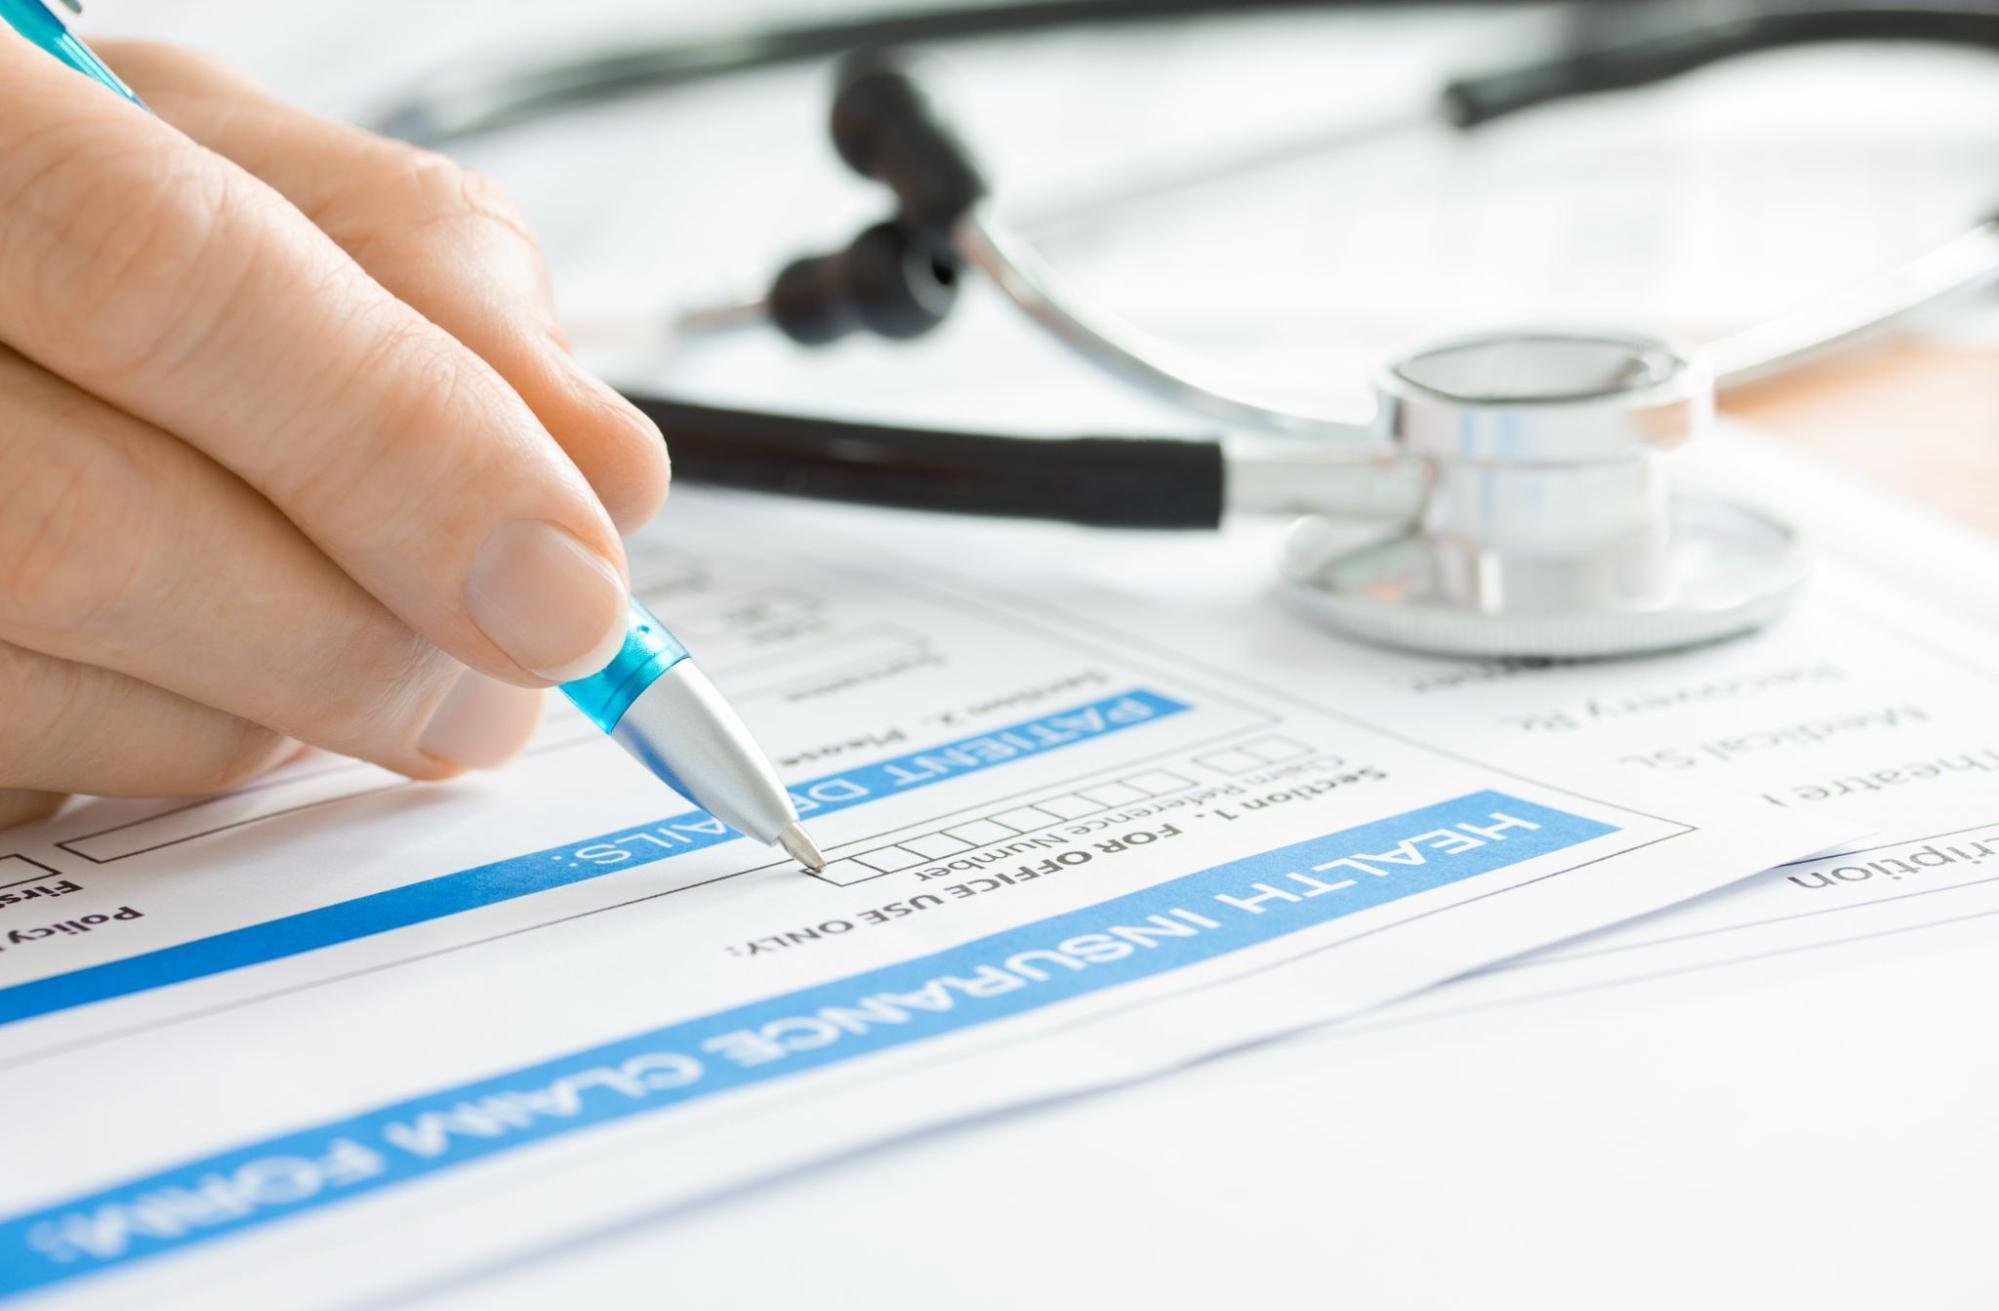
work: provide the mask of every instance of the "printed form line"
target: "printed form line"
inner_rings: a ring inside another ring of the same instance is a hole
[[[1253,855],[909,960],[666,1026],[520,1069],[198,1159],[91,1195],[0,1221],[0,1295],[25,1292],[269,1223],[561,1135],[954,1033],[1214,960],[1381,905],[1570,848],[1619,831],[1616,826],[1487,790]]]
[[[706,849],[741,836],[705,812],[698,810],[549,849],[520,855],[129,957],[0,988],[0,1025],[308,952]],[[808,781],[792,787],[802,814],[830,814],[1097,738],[1189,710],[1188,704],[1141,688],[936,746]]]

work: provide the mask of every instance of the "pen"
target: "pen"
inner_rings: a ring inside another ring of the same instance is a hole
[[[653,774],[724,823],[757,840],[779,846],[810,871],[822,870],[827,861],[801,827],[794,802],[744,725],[689,656],[687,649],[635,598],[629,602],[625,637],[616,656],[599,673],[560,685],[563,692],[600,729],[610,735]],[[45,0],[0,0],[0,18],[38,47],[143,108],[138,96],[67,28]]]
[[[45,0],[0,0],[0,18],[28,40],[66,64],[116,92],[133,104],[143,106],[137,95],[81,41],[71,33]],[[62,0],[72,12],[81,12],[77,0]]]
[[[801,827],[791,797],[738,717],[689,656],[687,649],[635,598],[630,601],[626,635],[618,653],[600,673],[562,684],[561,690],[591,720],[659,778],[729,826],[763,842],[778,845],[810,871],[823,870],[826,860]]]

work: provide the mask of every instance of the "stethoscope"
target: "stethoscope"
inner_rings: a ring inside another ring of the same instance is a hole
[[[1078,24],[1304,5],[1203,0],[1043,0],[978,8],[911,12],[626,50],[594,59],[445,80],[388,117],[391,132],[432,144],[630,91],[682,84],[794,60],[842,54],[830,121],[833,144],[848,166],[891,192],[896,210],[840,251],[788,263],[760,298],[681,314],[683,334],[762,323],[809,347],[855,333],[911,339],[944,321],[966,270],[979,272],[1025,315],[1103,372],[1223,427],[1227,440],[982,435],[718,408],[632,393],[668,436],[678,479],[865,504],[1135,528],[1217,528],[1226,513],[1261,512],[1295,516],[1280,561],[1285,594],[1309,615],[1353,637],[1425,652],[1478,657],[1608,657],[1673,650],[1754,631],[1784,612],[1809,576],[1809,553],[1794,528],[1769,512],[1675,484],[1668,459],[1710,425],[1717,390],[1769,375],[1999,273],[1999,215],[1840,298],[1691,351],[1644,334],[1592,327],[1538,326],[1479,332],[1398,350],[1373,371],[1373,405],[1283,395],[1150,338],[1074,293],[996,212],[979,166],[927,97],[913,66],[884,45]],[[1859,5],[1741,10],[1696,26],[1605,42],[1444,86],[1435,113],[1460,130],[1580,94],[1646,85],[1741,53],[1823,39],[1911,39],[1999,47],[1999,9]],[[1354,520],[1388,527],[1357,543]]]

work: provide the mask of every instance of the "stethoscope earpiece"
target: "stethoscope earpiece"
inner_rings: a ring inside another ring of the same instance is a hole
[[[888,339],[905,340],[922,335],[943,321],[955,301],[960,267],[949,248],[923,232],[891,219],[867,228],[841,252],[795,259],[780,271],[767,295],[769,322],[794,342],[809,346],[824,345],[861,329]]]
[[[967,148],[941,117],[902,55],[884,51],[853,55],[841,63],[828,122],[835,152],[856,174],[886,186],[896,201],[895,215],[864,230],[841,251],[793,259],[775,277],[762,304],[772,325],[797,344],[819,347],[860,331],[891,340],[909,340],[939,326],[955,303],[962,261],[951,245],[956,225],[986,194],[985,183]]]
[[[988,186],[967,147],[942,116],[914,74],[912,59],[899,52],[883,50],[850,55],[839,67],[829,122],[832,144],[842,160],[857,174],[885,185],[896,197],[898,221],[945,242],[960,219],[987,196]]]
[[[1359,541],[1338,514],[1310,513],[1294,527],[1280,567],[1288,596],[1310,617],[1350,636],[1406,648],[1465,656],[1595,658],[1670,650],[1754,630],[1785,610],[1810,572],[1807,549],[1781,520],[1676,486],[1667,458],[1709,427],[1717,382],[1709,353],[1695,354],[1642,334],[1600,329],[1518,328],[1445,339],[1393,355],[1375,376],[1373,421],[1318,396],[1286,396],[1152,339],[1075,294],[993,210],[980,169],[900,54],[872,52],[841,64],[829,122],[834,146],[848,167],[892,192],[897,212],[836,254],[796,260],[781,272],[763,303],[768,319],[794,341],[817,346],[858,330],[900,340],[930,331],[951,309],[962,268],[977,272],[1036,323],[1107,374],[1234,431],[1275,434],[1311,448],[1226,462],[1222,499],[1231,506],[1285,500],[1265,485],[1290,470],[1298,509],[1308,508],[1314,486],[1335,487],[1343,509],[1358,501],[1341,469],[1371,476],[1406,506],[1395,529]]]
[[[1214,528],[1225,512],[1303,515],[1283,564],[1290,597],[1332,628],[1382,643],[1455,655],[1593,657],[1662,651],[1750,631],[1781,613],[1807,577],[1807,554],[1794,532],[1775,518],[1676,486],[1666,456],[1706,427],[1717,391],[1778,371],[1949,295],[1999,278],[1999,215],[1837,297],[1687,352],[1637,333],[1530,327],[1456,338],[1394,356],[1375,379],[1374,407],[1314,378],[1303,388],[1241,375],[1143,332],[1074,290],[995,209],[982,169],[921,84],[915,60],[890,48],[853,53],[856,43],[912,42],[1060,28],[1103,15],[1103,5],[1002,0],[803,24],[614,52],[528,77],[441,84],[388,117],[428,145],[644,86],[675,86],[800,59],[840,55],[828,129],[842,161],[893,195],[893,212],[837,252],[792,260],[760,298],[683,311],[672,323],[676,343],[751,324],[773,324],[794,342],[818,346],[860,331],[899,341],[926,333],[948,316],[964,275],[976,274],[1041,329],[1104,374],[1220,428],[1212,439],[964,433],[701,406],[628,392],[666,431],[683,474],[726,485],[880,505],[1153,529]],[[1441,85],[1427,121],[1464,131],[1549,102],[1652,83],[1755,51],[1824,40],[1907,39],[1999,47],[1999,14],[1986,1],[1766,6],[1663,31],[1641,22],[1627,35]],[[1118,16],[1178,16],[1271,7],[1249,0],[1139,1]]]

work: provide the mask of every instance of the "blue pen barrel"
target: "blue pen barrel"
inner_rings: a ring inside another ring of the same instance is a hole
[[[624,642],[611,662],[596,674],[560,685],[562,691],[603,732],[610,733],[633,702],[665,672],[689,656],[687,650],[648,609],[634,598],[629,604],[628,626]]]
[[[66,64],[92,78],[135,104],[144,105],[127,85],[86,46],[70,32],[58,17],[40,0],[0,0],[0,18],[30,41]]]

